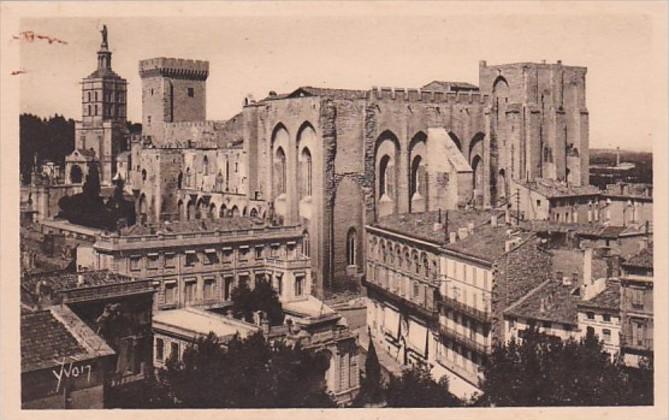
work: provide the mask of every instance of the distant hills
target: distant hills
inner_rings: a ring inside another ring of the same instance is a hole
[[[653,175],[653,161],[651,152],[645,152],[624,150],[620,150],[620,163],[629,162],[634,164],[633,168],[624,171],[608,169],[604,166],[615,166],[617,149],[590,149],[590,183],[597,186],[602,187],[607,184],[621,181],[637,183],[652,183]]]

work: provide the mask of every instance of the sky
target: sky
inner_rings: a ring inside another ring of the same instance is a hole
[[[85,18],[31,18],[22,20],[20,28],[63,40],[68,44],[39,40],[31,42],[20,41],[21,77],[21,111],[46,116],[56,113],[80,120],[80,80],[95,70],[102,23],[106,24],[114,71],[128,80],[128,119],[137,122],[141,120],[141,81],[138,74],[138,60],[162,56],[209,60],[210,74],[207,83],[207,119],[227,119],[240,111],[244,97],[250,94],[260,100],[271,90],[281,93],[289,92],[300,86],[365,89],[375,86],[417,88],[433,80],[454,80],[478,84],[478,62],[485,59],[488,65],[543,60],[587,67],[586,100],[590,115],[590,148],[609,148],[619,146],[624,149],[652,151],[654,118],[658,118],[649,103],[653,87],[645,78],[646,70],[654,64],[650,44],[652,27],[643,15],[558,16],[536,15],[372,16],[260,16]]]

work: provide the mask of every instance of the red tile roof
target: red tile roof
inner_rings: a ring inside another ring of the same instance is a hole
[[[155,234],[159,231],[174,233],[189,233],[193,232],[222,231],[226,232],[242,230],[261,229],[267,228],[268,224],[262,219],[250,217],[229,217],[231,218],[208,219],[185,221],[162,222],[159,224],[146,225],[136,224],[121,230],[121,236],[133,236],[150,235]]]
[[[65,358],[86,353],[86,349],[82,347],[64,325],[54,317],[50,310],[21,314],[21,371],[28,371],[57,364]]]
[[[650,243],[638,252],[624,261],[622,265],[628,266],[639,267],[644,268],[653,269],[653,245],[654,244]]]
[[[585,300],[578,303],[578,308],[590,308],[614,311],[620,311],[620,282],[618,281],[609,280],[604,290],[589,300],[585,301]]]
[[[534,290],[529,294],[511,306],[505,311],[505,315],[531,320],[554,322],[558,323],[574,325],[578,324],[577,313],[577,304],[581,299],[577,296],[572,295],[571,290],[572,286],[565,286],[554,280],[550,280]]]

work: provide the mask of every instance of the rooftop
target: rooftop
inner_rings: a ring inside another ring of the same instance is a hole
[[[312,296],[307,295],[305,299],[281,303],[284,311],[300,316],[316,319],[323,317],[328,317],[336,314],[337,313],[322,301]]]
[[[60,364],[89,359],[96,357],[112,355],[113,351],[89,328],[67,308],[56,307],[35,312],[21,311],[21,372],[27,372],[52,367]]]
[[[493,262],[507,252],[506,241],[513,239],[522,241],[530,237],[531,233],[523,231],[513,231],[509,233],[510,227],[503,224],[495,226],[486,223],[475,228],[473,233],[463,239],[459,239],[452,243],[446,244],[447,249]]]
[[[653,243],[649,243],[648,245],[635,254],[628,258],[623,262],[623,265],[627,266],[645,268],[649,269],[653,269]]]
[[[498,274],[496,276],[497,289],[496,293],[503,306],[507,307],[526,295],[529,291],[537,287],[543,282],[552,278],[552,271],[551,254],[540,247],[536,238],[530,237],[524,242],[500,258],[497,265]]]
[[[34,290],[39,281],[46,281],[53,291],[59,291],[111,285],[136,281],[133,278],[106,270],[99,271],[88,271],[80,273],[71,273],[62,271],[27,274],[22,277],[22,286],[28,287],[28,290]],[[79,276],[83,279],[83,283],[78,284]]]
[[[549,221],[539,220],[523,221],[521,226],[526,229],[536,232],[561,233],[572,232],[582,236],[593,236],[611,239],[616,239],[620,234],[629,228],[621,226],[609,226],[597,223],[560,223]]]
[[[565,286],[555,280],[549,280],[533,290],[506,310],[505,315],[515,316],[520,318],[541,321],[555,322],[565,324],[575,325],[578,323],[577,314],[577,304],[580,300],[578,296],[571,295],[571,286]]]
[[[549,179],[538,178],[534,181],[519,184],[525,187],[549,198],[553,198],[568,197],[598,195],[602,193],[597,187],[590,185],[580,186],[561,182]]]
[[[234,319],[208,311],[191,307],[185,307],[187,308],[160,311],[153,315],[153,323],[154,327],[175,328],[197,336],[205,336],[212,332],[219,338],[230,338],[236,334],[243,338],[254,333],[259,330],[256,326]]]
[[[103,68],[98,68],[84,79],[97,79],[101,78],[108,79],[125,80],[111,69]]]
[[[432,211],[428,212],[400,214],[393,214],[379,218],[377,222],[372,225],[373,227],[408,236],[433,243],[440,246],[444,245],[448,240],[449,235],[447,234],[444,225],[439,229],[434,230],[435,224],[440,221],[439,211]],[[473,223],[475,227],[485,224],[490,222],[491,217],[494,213],[499,216],[503,215],[503,212],[497,211],[472,209],[470,210],[455,210],[441,211],[441,221],[442,225],[446,223],[446,218],[448,218],[448,230],[454,232],[461,228],[467,228],[469,223]]]
[[[473,84],[465,82],[449,81],[441,81],[435,80],[421,87],[422,90],[437,90],[449,92],[455,92],[465,90],[465,91],[474,90],[479,90],[479,87]]]
[[[619,311],[620,307],[620,285],[619,281],[608,280],[605,289],[591,299],[586,301],[582,301],[578,303],[578,308],[589,308],[611,310]]]
[[[173,233],[185,233],[198,232],[221,231],[226,232],[233,231],[259,229],[264,229],[269,226],[263,219],[251,217],[233,217],[229,218],[207,219],[184,221],[164,221],[158,224],[143,225],[138,224],[122,229],[121,236],[136,236],[157,234],[158,232]]]

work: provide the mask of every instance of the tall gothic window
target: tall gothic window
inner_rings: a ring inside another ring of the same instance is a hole
[[[410,199],[418,192],[420,193],[422,188],[421,183],[423,181],[421,171],[420,172],[422,160],[421,156],[416,156],[413,160],[411,167],[410,197]]]
[[[274,178],[276,194],[278,195],[286,193],[286,156],[282,148],[280,146],[276,151],[275,157],[274,168]]]
[[[302,190],[303,196],[307,197],[312,195],[312,157],[309,149],[305,147],[302,151],[301,156],[301,175],[303,184],[303,188]]]
[[[303,235],[302,250],[302,254],[307,257],[310,257],[310,239],[309,234],[306,230]]]
[[[392,199],[393,194],[392,187],[393,182],[393,178],[391,160],[390,156],[384,155],[381,159],[379,167],[380,174],[379,181],[379,196],[382,197],[386,195]]]
[[[347,235],[347,265],[351,266],[355,266],[357,262],[356,256],[357,250],[357,237],[355,228],[350,228]]]
[[[205,155],[203,159],[203,171],[204,175],[209,175],[209,166],[208,157]]]

